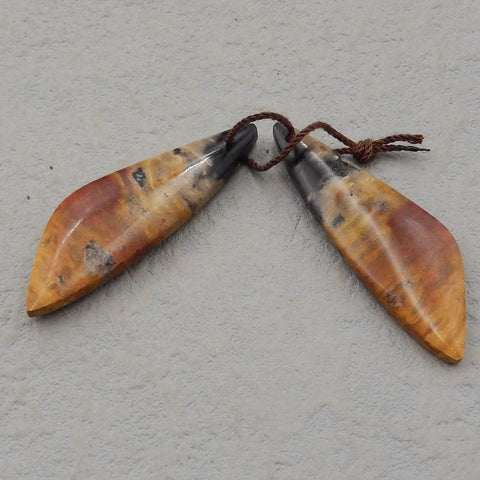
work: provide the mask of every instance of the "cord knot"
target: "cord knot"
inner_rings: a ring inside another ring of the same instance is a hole
[[[351,148],[351,153],[357,162],[361,164],[365,164],[371,161],[379,150],[380,149],[376,148],[378,144],[373,140],[368,138],[355,143]]]
[[[356,142],[342,135],[337,136],[336,130],[333,135],[348,147],[344,148],[336,149],[337,153],[342,154],[351,154],[359,164],[364,164],[369,163],[379,152],[408,151],[412,152],[425,151],[429,151],[429,149],[422,148],[411,145],[398,145],[394,142],[402,141],[412,144],[421,144],[423,141],[423,136],[418,134],[398,134],[389,136],[375,140],[367,139]]]

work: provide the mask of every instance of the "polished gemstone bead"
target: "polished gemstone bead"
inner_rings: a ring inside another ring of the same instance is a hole
[[[451,234],[441,223],[420,207],[366,171],[347,162],[325,145],[311,137],[305,137],[303,141],[286,160],[288,172],[307,204],[343,257],[366,287],[386,310],[416,339],[426,348],[446,362],[456,363],[463,358],[465,339],[465,286],[462,259],[456,242]],[[281,125],[275,125],[274,134],[279,149],[285,146],[285,131]]]
[[[33,267],[27,295],[27,313],[31,316],[46,314],[78,299],[120,273],[184,224],[219,190],[236,167],[252,148],[257,138],[256,126],[248,125],[236,136],[233,145],[227,149],[225,141],[226,132],[192,143],[127,167],[90,183],[67,197],[57,208],[50,219],[42,236]]]

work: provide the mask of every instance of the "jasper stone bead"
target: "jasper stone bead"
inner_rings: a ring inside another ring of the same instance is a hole
[[[325,145],[311,137],[306,137],[286,159],[287,170],[311,211],[318,220],[337,249],[361,281],[380,303],[406,330],[428,350],[446,362],[456,363],[463,358],[466,331],[465,320],[465,286],[462,259],[455,239],[441,223],[420,207],[366,171],[347,162]],[[286,144],[284,127],[277,124],[274,128],[275,139],[280,150]]]
[[[50,219],[42,236],[32,271],[27,296],[27,313],[31,316],[47,314],[78,299],[121,272],[174,232],[192,217],[224,184],[226,180],[252,148],[257,138],[256,126],[250,125],[238,133],[233,144],[228,149],[225,140],[226,132],[203,139],[127,167],[89,183],[66,198],[57,208]]]

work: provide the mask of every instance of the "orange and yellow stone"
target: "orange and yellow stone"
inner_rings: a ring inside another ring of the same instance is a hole
[[[79,189],[64,200],[57,208],[50,219],[42,236],[33,267],[27,295],[27,313],[31,316],[47,314],[78,299],[121,272],[178,229],[218,191],[242,159],[249,153],[257,138],[256,126],[250,125],[238,133],[232,146],[227,149],[225,141],[226,132],[187,145],[138,163],[101,178]]]
[[[306,138],[287,159],[287,168],[292,179],[303,196],[309,207],[341,254],[362,282],[381,304],[404,328],[411,335],[436,356],[449,363],[457,363],[463,358],[466,331],[465,318],[465,286],[462,259],[456,242],[448,230],[437,220],[420,207],[366,171],[359,169],[343,160],[329,148],[311,137]],[[274,135],[280,149],[285,145],[285,132],[281,126],[275,126]]]

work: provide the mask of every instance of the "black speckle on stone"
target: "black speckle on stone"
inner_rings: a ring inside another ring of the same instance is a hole
[[[115,267],[116,262],[112,255],[107,252],[94,240],[90,240],[85,246],[84,259],[86,264],[88,268],[91,272],[96,273],[100,275],[105,275],[111,271]]]
[[[385,201],[379,201],[377,205],[378,209],[379,212],[382,213],[387,212],[389,209],[389,204]]]
[[[59,274],[58,276],[57,274],[57,280],[59,285],[63,286],[65,283],[65,282],[63,274]]]
[[[332,225],[335,229],[336,228],[342,224],[344,223],[345,219],[343,215],[342,214],[338,214],[333,218]]]
[[[28,199],[26,200],[30,200],[30,196],[28,194],[26,198]]]
[[[386,299],[389,305],[393,308],[398,308],[400,307],[402,303],[401,299],[398,295],[393,292],[388,292],[386,295]]]
[[[269,154],[270,153],[268,148],[267,150],[266,148],[266,153]]]
[[[183,150],[180,148],[178,147],[173,150],[173,152],[174,154],[182,157],[186,160],[189,161],[191,161],[191,156],[190,152]]]
[[[356,169],[355,167],[345,162],[340,158],[335,157],[335,158],[324,158],[325,163],[329,168],[335,175],[340,177],[344,177],[348,175]]]
[[[134,179],[142,189],[145,187],[146,179],[146,174],[143,168],[139,166],[132,174],[132,175]]]
[[[53,166],[49,166],[49,169],[52,170],[53,170]]]

